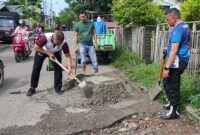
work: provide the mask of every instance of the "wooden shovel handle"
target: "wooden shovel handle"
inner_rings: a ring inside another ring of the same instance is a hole
[[[51,58],[49,59],[56,63],[63,69],[67,72],[68,75],[69,71],[65,66],[64,66],[55,58],[56,59]],[[74,79],[80,84],[81,83],[79,79],[72,73],[69,74],[70,78],[70,79]]]
[[[161,80],[163,75],[163,71],[165,62],[166,61],[162,58],[160,69],[159,81],[160,80]]]
[[[167,55],[166,50],[163,50],[163,55],[160,67],[160,70],[159,81],[161,81],[163,75],[163,71],[165,63],[166,53]]]

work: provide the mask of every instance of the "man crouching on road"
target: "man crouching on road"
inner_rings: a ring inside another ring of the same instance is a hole
[[[36,93],[35,87],[36,88],[37,88],[39,80],[40,74],[41,69],[44,61],[46,57],[55,58],[57,58],[60,63],[61,61],[61,57],[59,53],[62,49],[64,53],[65,54],[67,63],[68,71],[69,71],[68,74],[72,73],[71,72],[71,69],[72,61],[70,53],[67,42],[64,40],[64,36],[63,32],[59,31],[57,31],[53,33],[47,33],[41,36],[36,42],[34,49],[36,51],[35,55],[33,68],[31,78],[31,83],[30,88],[26,94],[27,96],[31,96]],[[62,85],[62,70],[60,66],[53,62],[54,70],[54,84],[55,92],[60,95],[63,94],[63,91],[61,91]]]

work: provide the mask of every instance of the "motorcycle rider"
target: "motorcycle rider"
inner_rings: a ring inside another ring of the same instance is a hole
[[[37,23],[36,28],[35,26],[34,33],[35,33],[39,34],[44,33],[44,28],[43,28],[41,23]]]
[[[20,25],[16,27],[15,32],[14,30],[14,34],[19,35],[17,34],[21,34],[23,38],[23,40],[24,40],[26,44],[25,45],[26,50],[29,50],[30,49],[27,44],[28,44],[28,38],[30,34],[30,31],[29,31],[27,26],[26,25],[25,21],[21,19],[20,18],[19,23]]]

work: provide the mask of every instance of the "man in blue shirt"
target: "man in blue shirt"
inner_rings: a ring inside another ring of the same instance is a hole
[[[168,23],[173,29],[170,36],[169,41],[169,43],[167,47],[167,55],[165,68],[163,74],[163,79],[164,77],[163,83],[166,94],[169,101],[169,103],[163,106],[168,111],[161,116],[162,119],[172,119],[179,118],[178,108],[180,104],[180,84],[181,74],[183,73],[187,66],[189,61],[190,55],[189,48],[188,50],[190,38],[190,29],[188,25],[180,19],[180,13],[178,9],[174,8],[171,8],[166,14],[166,18]]]
[[[96,22],[94,23],[95,25],[96,34],[106,34],[106,23],[101,20],[101,17],[98,17]]]

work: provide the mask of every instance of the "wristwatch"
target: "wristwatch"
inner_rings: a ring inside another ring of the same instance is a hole
[[[164,70],[169,70],[171,68],[164,67]]]

